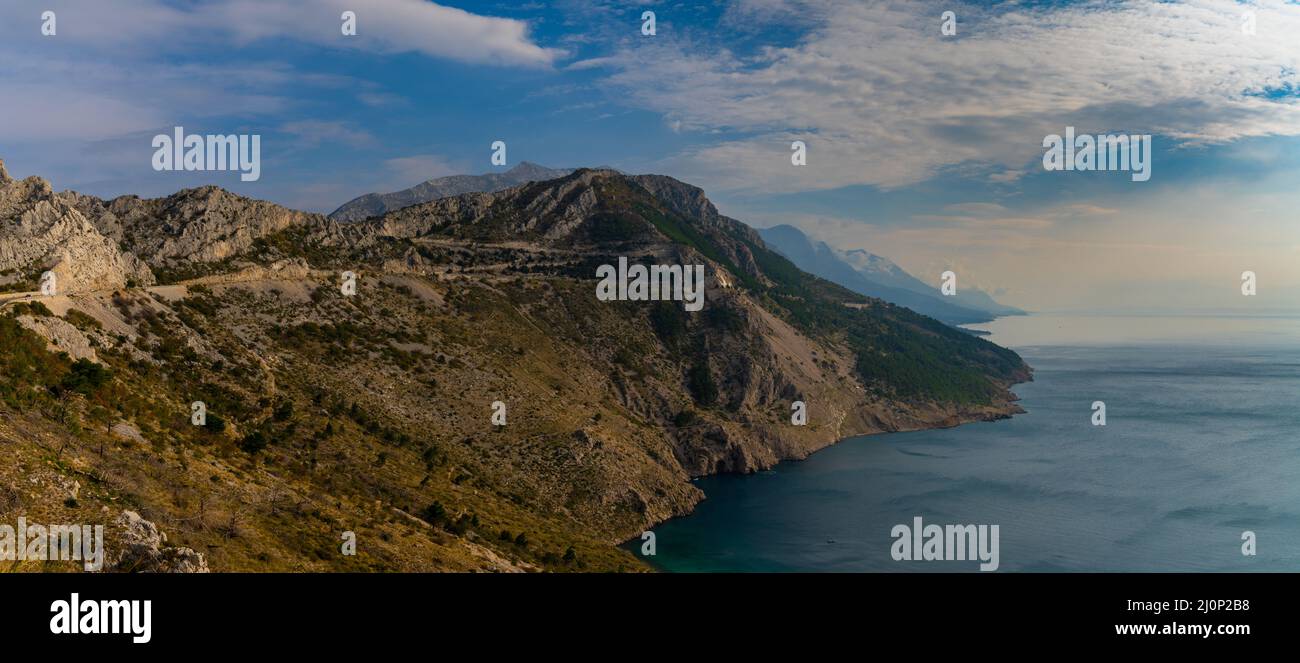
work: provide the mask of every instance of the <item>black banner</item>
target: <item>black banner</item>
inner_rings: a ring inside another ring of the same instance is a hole
[[[549,575],[229,575],[7,574],[2,581],[8,610],[0,629],[20,641],[49,647],[169,651],[203,642],[222,647],[278,642],[297,651],[331,653],[382,642],[387,646],[420,647],[472,637],[505,654],[585,648],[616,637],[633,644],[686,634],[731,652],[793,646],[802,638],[861,647],[881,642],[912,643],[919,653],[957,653],[953,647],[1057,643],[1113,649],[1212,648],[1283,644],[1291,638],[1296,575],[1084,574],[697,575],[577,576]],[[71,633],[75,630],[114,631],[111,613],[119,617],[117,633]],[[78,630],[65,617],[78,618]]]

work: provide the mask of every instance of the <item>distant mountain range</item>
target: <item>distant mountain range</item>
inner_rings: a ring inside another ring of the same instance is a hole
[[[487,173],[480,175],[457,175],[431,179],[407,189],[390,193],[369,193],[349,201],[330,214],[330,218],[340,221],[357,221],[382,215],[388,212],[446,197],[475,192],[491,193],[532,181],[544,181],[558,178],[570,174],[573,169],[553,169],[525,161],[502,173]]]
[[[955,296],[944,296],[938,290],[913,276],[888,259],[860,249],[839,251],[822,242],[813,242],[797,228],[787,225],[780,225],[758,230],[765,243],[805,271],[864,295],[876,297],[952,324],[986,322],[1000,316],[1026,314],[1023,310],[1000,304],[986,293],[974,287],[960,287]]]

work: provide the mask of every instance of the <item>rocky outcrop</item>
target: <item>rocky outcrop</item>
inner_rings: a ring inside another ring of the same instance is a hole
[[[146,264],[134,255],[119,248],[116,242],[105,236],[79,211],[60,196],[55,195],[47,181],[35,176],[17,182],[6,175],[0,179],[0,271],[12,270],[34,281],[45,271],[53,272],[58,294],[64,294],[121,288],[129,284],[148,285],[153,283],[153,276]]]
[[[50,343],[52,352],[66,352],[73,359],[85,359],[98,363],[99,359],[88,338],[76,327],[60,318],[52,316],[44,316],[36,317],[29,315],[18,316],[19,323],[25,327],[32,330],[44,338]]]
[[[103,233],[156,267],[173,266],[184,263],[217,262],[249,250],[256,240],[297,225],[328,227],[332,224],[324,216],[289,209],[272,203],[245,198],[215,186],[207,186],[181,191],[165,198],[153,199],[125,196],[106,201],[73,193],[63,194],[63,199],[77,208]]]
[[[300,258],[275,261],[268,265],[251,265],[234,272],[196,278],[188,282],[194,285],[203,285],[226,284],[272,281],[303,280],[311,278],[314,273],[307,262]]]
[[[493,239],[512,238],[548,244],[567,245],[574,230],[598,208],[598,194],[592,187],[593,181],[615,172],[584,169],[559,179],[515,187],[492,193],[471,193],[438,199],[431,202],[408,207],[355,226],[355,235],[407,238],[450,231],[459,237]]]
[[[110,434],[118,438],[132,442],[142,444],[147,442],[136,426],[126,421],[121,421],[113,425],[110,429]]]
[[[117,572],[152,573],[209,573],[206,557],[188,547],[171,547],[166,545],[166,534],[159,531],[155,524],[143,518],[135,511],[123,511],[114,523],[120,537],[120,549],[110,554],[105,570]]]

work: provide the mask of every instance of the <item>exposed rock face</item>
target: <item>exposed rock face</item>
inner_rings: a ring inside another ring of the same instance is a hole
[[[267,265],[251,265],[234,272],[192,279],[190,282],[197,285],[290,280],[302,280],[310,278],[313,274],[309,264],[301,258],[293,258],[273,262]]]
[[[552,169],[528,162],[523,162],[503,173],[489,173],[477,176],[459,175],[432,179],[405,190],[385,194],[373,193],[364,195],[346,203],[330,214],[330,218],[345,222],[361,220],[441,198],[472,192],[493,192],[533,181],[541,181],[559,178],[571,173],[572,169]]]
[[[86,359],[98,363],[99,360],[94,349],[85,335],[79,329],[60,318],[49,316],[34,317],[29,315],[23,315],[18,318],[20,324],[47,339],[51,344],[53,350],[67,352],[72,359]]]
[[[650,176],[628,177],[610,169],[581,169],[561,178],[528,184],[490,193],[467,193],[409,207],[348,227],[354,237],[375,237],[414,238],[429,235],[446,235],[465,240],[502,241],[517,240],[563,249],[588,249],[630,242],[643,245],[666,244],[666,238],[642,219],[629,218],[628,210],[619,209],[620,197],[671,194],[663,203],[675,211],[674,202],[678,202],[682,210],[689,213],[701,212],[706,215],[695,219],[701,226],[715,229],[727,222],[726,230],[748,237],[754,232],[738,222],[721,217],[699,189],[665,177],[663,182]],[[654,191],[640,187],[643,181],[658,185]],[[676,183],[674,190],[667,182]]]
[[[55,194],[46,180],[34,176],[16,182],[6,175],[0,181],[0,271],[13,270],[34,280],[44,271],[52,271],[56,277],[57,292],[63,294],[120,288],[130,283],[145,285],[153,283],[153,275],[142,260],[118,247],[116,242],[105,236],[82,214],[61,197]]]
[[[121,539],[121,549],[110,556],[106,563],[106,570],[118,572],[157,573],[209,573],[209,568],[203,555],[187,547],[170,547],[165,545],[166,535],[160,532],[154,524],[133,511],[123,511],[113,524],[118,528]]]
[[[678,213],[689,218],[697,219],[705,226],[718,226],[722,217],[702,189],[666,176],[656,175],[638,175],[630,178]],[[757,239],[756,232],[740,223],[742,230],[750,234],[750,239]]]
[[[295,225],[311,225],[329,226],[330,222],[322,216],[288,209],[272,203],[244,198],[215,186],[184,190],[164,198],[152,199],[124,196],[108,201],[76,194],[64,194],[66,200],[75,205],[102,232],[154,266],[173,266],[180,263],[215,262],[234,256],[249,249],[256,240]]]
[[[130,441],[134,443],[145,443],[147,442],[138,429],[133,424],[123,421],[114,424],[110,430],[111,434],[122,439]]]

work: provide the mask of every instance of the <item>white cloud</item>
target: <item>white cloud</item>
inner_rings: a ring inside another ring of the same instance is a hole
[[[210,25],[223,26],[244,40],[287,37],[326,46],[367,50],[383,53],[411,52],[470,63],[539,67],[548,67],[564,54],[561,50],[539,46],[530,39],[528,23],[519,20],[484,16],[422,0],[300,0],[293,2],[269,2],[265,0],[224,0],[194,12]],[[341,12],[352,10],[357,14],[357,36],[341,35]]]
[[[27,141],[42,142],[54,137],[61,139],[93,139],[119,135],[163,125],[166,121],[159,109],[146,106],[102,92],[36,83],[11,83],[0,80],[7,100],[29,100],[20,104],[7,101],[0,105],[0,138],[9,141]],[[87,122],[87,109],[94,109],[94,122]]]
[[[413,52],[462,62],[516,66],[549,67],[564,52],[540,46],[530,39],[528,22],[514,19],[484,16],[422,0],[214,0],[182,6],[160,0],[49,0],[39,8],[56,11],[59,43],[123,52],[166,52],[227,43],[232,37],[241,42],[268,39],[290,39],[331,47],[386,53]],[[0,0],[0,12],[11,25],[15,16],[32,15],[27,31],[14,29],[8,37],[32,44],[41,44],[39,12],[32,14],[31,3],[15,0]],[[347,9],[357,14],[357,35],[343,36],[341,14]]]
[[[578,71],[601,68],[617,64],[618,60],[611,58],[599,57],[575,61],[565,67],[565,71]]]
[[[421,0],[298,0],[212,0],[200,3],[177,3],[160,0],[50,0],[35,10],[24,0],[0,0],[0,16],[5,17],[5,39],[0,41],[0,91],[0,143],[14,167],[82,186],[105,183],[104,187],[135,192],[141,183],[126,185],[121,164],[148,163],[148,136],[176,125],[199,131],[270,133],[275,125],[293,136],[296,146],[308,148],[329,140],[353,147],[369,147],[377,141],[367,132],[330,119],[283,123],[285,112],[309,118],[323,111],[304,90],[326,91],[339,98],[351,95],[367,106],[394,106],[407,102],[372,81],[296,67],[279,60],[249,60],[239,48],[256,40],[276,45],[289,41],[380,54],[409,52],[462,62],[538,68],[550,66],[560,52],[539,46],[530,39],[527,22],[483,16]],[[358,13],[358,36],[342,36],[340,15],[345,7]],[[57,12],[57,36],[41,36],[40,9]]]
[[[1164,135],[1186,145],[1220,143],[1250,136],[1300,134],[1300,102],[1264,99],[1259,91],[1300,84],[1300,5],[1274,0],[1256,1],[1257,35],[1242,34],[1240,16],[1246,6],[1227,0],[1193,0],[1187,3],[1095,2],[1046,7],[951,5],[958,17],[958,37],[941,37],[938,13],[927,3],[762,2],[742,14],[783,12],[796,5],[803,15],[826,17],[797,44],[741,58],[720,47],[676,42],[669,36],[650,42],[634,41],[616,57],[622,69],[608,79],[620,96],[664,115],[669,122],[688,131],[726,131],[729,139],[689,149],[662,165],[709,188],[776,192],[832,188],[858,184],[898,187],[927,179],[948,168],[980,165],[994,182],[1012,183],[1042,155],[1041,138],[1072,124],[1082,133],[1125,131]],[[792,167],[788,157],[791,139],[808,143],[808,166]]]
[[[299,120],[282,124],[280,130],[293,136],[297,139],[300,146],[310,148],[329,143],[347,145],[353,147],[366,147],[374,145],[376,141],[373,135],[366,131],[352,128],[343,122],[316,120]]]
[[[306,74],[286,65],[270,62],[257,65],[202,65],[149,60],[98,58],[84,50],[32,50],[17,44],[0,44],[0,59],[7,65],[0,70],[0,86],[7,98],[22,99],[22,103],[0,103],[0,138],[9,142],[46,144],[74,139],[104,139],[167,125],[200,123],[207,118],[232,115],[256,116],[280,112],[297,104],[284,91],[293,84],[336,89],[347,84],[346,77]]]
[[[51,0],[47,5],[57,16],[57,36],[42,36],[40,17],[25,1],[0,0],[0,16],[6,17],[6,39],[0,42],[0,86],[8,103],[0,104],[0,139],[14,143],[107,138],[170,124],[201,122],[206,117],[278,113],[297,104],[285,91],[295,85],[354,92],[367,105],[400,103],[402,98],[380,91],[375,84],[346,76],[302,71],[276,61],[228,66],[169,56],[262,40],[296,40],[322,46],[382,53],[414,52],[462,62],[548,68],[561,52],[538,46],[529,39],[527,22],[482,16],[420,0],[299,0],[221,0],[182,6],[157,0],[124,0],[110,3],[97,0]],[[350,8],[358,13],[358,36],[341,35],[341,12]],[[27,23],[13,19],[29,15]]]

